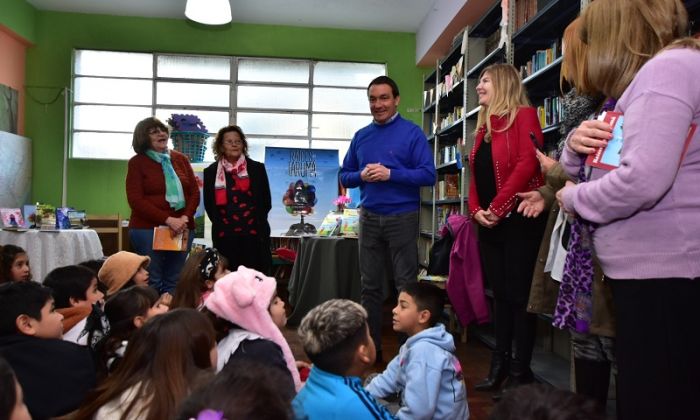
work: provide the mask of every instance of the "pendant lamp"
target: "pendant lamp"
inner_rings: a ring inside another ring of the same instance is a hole
[[[207,25],[222,25],[231,22],[232,18],[231,9],[229,0],[187,0],[185,12],[185,16],[189,19],[196,22]]]

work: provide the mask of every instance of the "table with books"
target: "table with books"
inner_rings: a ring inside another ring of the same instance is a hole
[[[356,237],[334,237],[304,236],[300,241],[288,286],[290,304],[294,309],[288,320],[288,325],[294,326],[299,324],[304,315],[317,305],[327,300],[335,298],[345,298],[360,302],[360,293],[361,289],[358,252],[358,243]]]
[[[33,229],[25,230],[0,230],[0,245],[12,244],[23,248],[29,256],[32,275],[34,281],[43,282],[44,277],[53,269],[63,266],[75,264],[92,259],[98,259],[103,257],[102,245],[96,231],[89,229],[43,230]]]

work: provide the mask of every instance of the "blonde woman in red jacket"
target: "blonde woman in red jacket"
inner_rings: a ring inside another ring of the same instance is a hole
[[[517,193],[533,190],[544,184],[532,139],[541,146],[544,142],[536,110],[531,107],[518,73],[512,65],[496,64],[486,68],[481,75],[476,89],[481,107],[478,116],[474,147],[470,155],[470,167],[469,214],[479,226],[479,247],[486,286],[492,289],[494,297],[494,321],[496,344],[488,378],[475,386],[476,390],[498,390],[505,379],[509,378],[500,393],[493,396],[497,400],[502,393],[516,386],[534,381],[530,365],[534,342],[536,317],[526,311],[533,271],[546,220],[542,215],[531,220],[516,212]],[[511,346],[515,338],[515,353],[511,361]]]

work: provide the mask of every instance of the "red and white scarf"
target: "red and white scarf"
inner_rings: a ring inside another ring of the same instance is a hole
[[[227,203],[226,184],[226,179],[225,174],[226,172],[236,176],[239,178],[248,178],[247,163],[245,156],[242,153],[234,165],[224,157],[220,158],[218,161],[217,171],[215,181],[215,201],[216,205],[224,205]]]

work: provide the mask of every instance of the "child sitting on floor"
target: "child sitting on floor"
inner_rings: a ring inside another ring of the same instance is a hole
[[[230,360],[227,368],[215,377],[211,382],[192,394],[183,403],[176,420],[205,419],[226,419],[289,420],[293,419],[291,408],[291,399],[279,391],[279,384],[288,379],[281,370],[267,364],[248,359]],[[220,412],[218,416],[208,417],[207,414],[213,415]]]
[[[135,332],[143,326],[146,321],[157,315],[168,311],[168,307],[160,303],[158,294],[153,288],[133,286],[129,288],[121,290],[109,298],[105,304],[104,311],[110,325],[109,333],[98,346],[99,359],[98,368],[103,376],[114,371],[122,359],[128,343]]]
[[[348,300],[334,299],[325,302],[312,309],[302,320],[298,332],[305,351],[313,365],[307,382],[292,403],[296,418],[313,420],[346,418],[351,419],[393,419],[392,415],[363,388],[360,377],[375,363],[376,350],[367,325],[367,313],[361,305]]]
[[[20,247],[13,245],[0,246],[0,283],[16,281],[31,281],[32,277],[30,269],[29,259],[25,250]]]
[[[101,309],[104,295],[98,289],[97,279],[91,270],[83,266],[73,265],[53,269],[44,280],[44,285],[51,289],[57,311],[63,315],[63,339],[82,345],[89,345],[92,349],[109,329],[109,324]]]
[[[181,307],[198,309],[199,310],[204,307],[204,301],[212,291],[215,283],[218,279],[229,273],[227,262],[225,257],[214,248],[207,247],[206,249],[197,251],[190,255],[184,265],[177,284],[171,307],[176,308]]]
[[[146,256],[142,256],[128,251],[121,251],[112,255],[105,260],[98,273],[98,278],[108,288],[106,296],[109,297],[122,289],[134,286],[148,286],[149,274],[147,268],[150,262],[150,257]]]
[[[205,315],[193,309],[177,309],[154,317],[133,335],[120,366],[87,399],[74,418],[79,419],[138,419],[149,420],[174,419],[178,406],[188,395],[211,379],[216,361],[216,348],[215,333],[210,323]]]
[[[292,380],[288,388],[292,394],[301,387],[301,383],[295,360],[288,344],[279,328],[275,323],[271,312],[280,310],[273,305],[276,298],[276,280],[272,277],[268,277],[257,271],[239,265],[237,271],[228,274],[217,281],[214,290],[205,302],[206,308],[220,319],[213,321],[221,338],[217,346],[218,358],[217,372],[221,371],[231,358],[253,358],[261,362],[274,365],[289,371]],[[222,326],[221,320],[228,321]]]
[[[444,310],[444,291],[434,285],[426,283],[409,283],[400,292],[397,306],[392,310],[394,331],[404,333],[409,336],[405,344],[401,346],[399,353],[388,365],[386,370],[371,381],[366,388],[375,398],[384,398],[399,392],[401,399],[401,406],[396,415],[399,419],[467,419],[469,415],[465,386],[459,361],[455,355],[455,348],[453,337],[438,320]]]
[[[24,392],[26,403],[33,418],[42,419],[63,415],[76,409],[83,400],[88,391],[95,387],[95,374],[90,353],[86,347],[62,340],[63,316],[55,311],[50,289],[34,282],[15,282],[0,285],[0,356],[4,357],[12,367]]]

